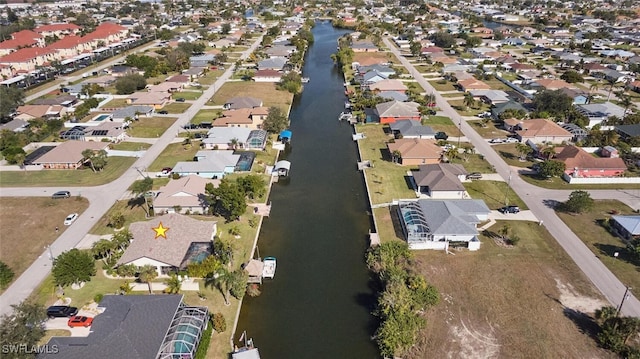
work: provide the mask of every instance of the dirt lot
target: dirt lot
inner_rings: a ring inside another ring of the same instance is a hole
[[[426,314],[427,327],[421,334],[417,345],[406,358],[616,358],[598,347],[588,333],[593,333],[594,325],[588,315],[605,303],[596,291],[544,228],[532,222],[510,222],[513,233],[522,238],[516,247],[507,247],[496,244],[492,239],[483,236],[481,250],[474,252],[452,250],[454,254],[447,255],[439,251],[416,251],[416,270],[423,274],[429,282],[437,287],[441,294],[441,302]],[[391,218],[388,211],[375,212],[379,225],[385,227],[390,226]],[[499,222],[489,229],[496,233],[504,224]],[[387,235],[394,236],[387,230]]]
[[[40,255],[45,251],[44,247],[53,241],[69,227],[63,225],[64,218],[71,213],[82,213],[88,206],[88,201],[83,198],[74,197],[54,200],[48,197],[32,197],[28,198],[12,197],[2,197],[0,208],[0,226],[2,230],[0,245],[0,259],[13,269],[16,278]],[[56,225],[59,229],[59,233],[55,232]]]

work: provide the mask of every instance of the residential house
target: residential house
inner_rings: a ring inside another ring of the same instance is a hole
[[[528,120],[517,120],[516,124],[509,126],[509,122],[505,120],[505,128],[514,133],[521,142],[525,143],[528,141],[535,143],[553,143],[558,144],[571,141],[573,137],[573,134],[552,121],[545,119],[530,119]]]
[[[359,74],[363,75],[371,71],[375,71],[378,75],[379,73],[383,79],[389,78],[391,76],[396,74],[396,71],[392,68],[386,65],[378,64],[372,64],[374,65],[361,66],[357,66],[357,70]]]
[[[108,149],[109,143],[104,142],[68,141],[58,144],[60,145],[54,147],[49,151],[37,158],[32,160],[31,163],[35,165],[39,165],[46,169],[78,169],[82,167],[85,159],[81,152],[89,149],[95,152]]]
[[[17,115],[13,118],[27,121],[38,118],[48,119],[59,118],[67,113],[67,108],[60,105],[48,105],[44,104],[42,105],[25,105],[19,106],[16,110]]]
[[[160,188],[157,195],[153,200],[153,208],[158,213],[170,213],[193,214],[206,214],[209,207],[209,203],[206,198],[205,187],[208,184],[212,184],[214,188],[219,186],[220,180],[206,179],[196,175],[189,175],[175,180],[171,180],[168,184]]]
[[[587,104],[589,101],[589,94],[586,92],[579,89],[566,88],[562,88],[561,87],[560,92],[572,98],[574,106],[575,105],[580,105]]]
[[[123,123],[117,122],[109,122],[103,121],[97,126],[87,127],[84,134],[84,141],[107,142],[112,142],[117,143],[123,141],[127,137],[126,130],[127,125],[123,125]]]
[[[128,119],[129,120],[133,120],[138,119],[142,116],[143,117],[151,117],[154,112],[154,107],[150,106],[135,105],[117,109],[112,112],[112,120],[115,122],[123,122]]]
[[[0,125],[0,133],[5,130],[10,131],[17,132],[21,132],[25,130],[29,127],[29,123],[26,121],[18,119],[14,119],[6,123]]]
[[[409,97],[404,93],[399,92],[395,91],[385,91],[377,93],[377,96],[385,100],[390,101],[396,101],[405,102],[409,100]]]
[[[360,52],[377,52],[379,51],[378,47],[374,45],[371,41],[367,40],[362,40],[360,41],[356,41],[352,42],[351,47],[352,51],[357,53]]]
[[[156,110],[164,107],[171,99],[171,93],[165,92],[136,92],[130,95],[129,95],[126,101],[127,104],[152,106]]]
[[[472,90],[468,92],[470,92],[473,97],[479,99],[485,103],[492,105],[503,103],[510,101],[510,99],[507,93],[503,91],[499,90]]]
[[[402,81],[395,79],[383,79],[385,80],[378,81],[374,83],[369,85],[369,90],[375,93],[393,91],[402,93],[406,92],[408,88]]]
[[[408,138],[431,139],[435,139],[435,133],[431,127],[427,126],[423,126],[419,121],[411,120],[399,120],[394,122],[389,125],[392,132],[396,138]]]
[[[261,107],[263,104],[262,100],[256,98],[243,96],[241,97],[234,97],[226,101],[222,107],[226,110],[232,110],[237,109],[248,108]]]
[[[600,157],[596,157],[579,147],[571,145],[564,148],[555,156],[555,160],[565,163],[565,172],[564,176],[567,181],[571,178],[608,177],[618,177],[623,175],[627,168],[622,158]]]
[[[202,54],[204,55],[195,56],[191,56],[189,59],[190,63],[190,67],[207,67],[211,64],[215,62],[216,58],[215,55],[211,54]]]
[[[60,95],[55,97],[49,98],[40,98],[32,102],[36,105],[61,106],[67,108],[75,107],[79,102],[78,98],[74,96],[70,95]]]
[[[271,58],[263,60],[262,60],[258,62],[258,70],[269,70],[282,71],[284,68],[287,62],[287,60],[283,58]]]
[[[253,76],[253,81],[258,82],[262,82],[277,83],[281,81],[283,74],[282,72],[275,70],[256,70]]]
[[[519,103],[511,100],[507,102],[494,105],[491,109],[492,118],[499,119],[501,114],[508,110],[519,111],[526,113],[529,111]]]
[[[172,172],[182,176],[186,176],[194,174],[206,178],[221,179],[226,175],[234,172],[240,156],[232,151],[222,150],[205,150],[196,152],[196,161],[182,162],[178,162],[174,167]],[[241,128],[232,128],[235,129],[243,129]]]
[[[456,85],[458,86],[461,91],[465,92],[473,90],[490,90],[491,88],[489,85],[481,81],[474,78],[469,78],[471,79],[459,80]]]
[[[42,359],[69,358],[92,358],[97,359],[120,358],[138,359],[159,358],[194,358],[209,322],[208,307],[188,306],[183,300],[183,294],[147,295],[116,295],[106,294],[98,304],[97,313],[86,336],[53,336],[45,346],[56,350],[45,350],[38,353],[37,358]],[[145,231],[154,233],[145,226]],[[161,241],[147,243],[154,245]],[[145,247],[139,251],[144,254]]]
[[[168,93],[179,92],[183,90],[185,86],[185,83],[179,82],[174,82],[166,81],[155,85],[147,85],[148,90],[149,92]]]
[[[253,129],[262,129],[262,124],[269,114],[269,108],[265,107],[255,107],[253,108],[244,108],[231,110],[227,110],[222,113],[222,117],[217,118],[213,122],[213,127],[243,127]]]
[[[612,229],[614,229],[620,237],[628,241],[634,240],[640,236],[640,216],[634,215],[612,215],[609,223]]]
[[[376,105],[375,112],[380,123],[384,124],[395,122],[399,120],[407,119],[416,121],[420,121],[421,117],[419,110],[419,104],[412,102],[407,102],[391,101]]]
[[[477,224],[487,220],[490,210],[482,200],[468,199],[451,199],[445,200],[421,199],[417,201],[400,201],[398,205],[398,212],[402,231],[411,249],[432,249],[447,250],[450,242],[466,244],[469,250],[478,250],[480,246],[478,235]]]
[[[267,135],[266,131],[242,127],[214,127],[208,131],[208,137],[202,140],[202,144],[205,149],[238,149],[263,150],[266,145]]]
[[[625,109],[613,103],[609,102],[603,103],[598,103],[579,105],[576,106],[577,110],[583,114],[588,117],[589,121],[587,128],[591,128],[597,124],[600,124],[607,119],[612,116],[620,118],[624,118],[625,114]]]
[[[267,48],[263,51],[271,58],[276,57],[289,58],[292,54],[296,52],[297,50],[295,46],[283,45],[278,45]]]
[[[620,136],[623,140],[629,140],[634,137],[640,137],[640,124],[634,124],[630,125],[619,125],[615,126],[615,130]]]
[[[458,164],[442,163],[432,164],[420,165],[417,171],[411,171],[411,175],[417,191],[418,196],[425,196],[436,199],[460,199],[469,198],[468,194],[462,183],[466,178],[467,172],[462,165]]]
[[[422,139],[412,138],[406,139],[397,139],[393,142],[387,143],[387,148],[392,157],[400,164],[404,166],[411,166],[423,164],[435,164],[440,162],[442,157],[442,149],[437,144],[435,140]]]
[[[117,263],[118,266],[132,264],[138,266],[152,265],[160,276],[165,276],[182,269],[186,269],[187,265],[194,262],[194,254],[201,252],[211,252],[214,239],[217,232],[217,221],[201,221],[178,213],[169,213],[154,218],[148,221],[135,222],[129,225],[129,231],[134,238]]]
[[[376,70],[371,70],[362,75],[357,75],[356,77],[362,85],[369,85],[374,84],[383,80],[387,80],[388,76],[382,73],[380,73]]]

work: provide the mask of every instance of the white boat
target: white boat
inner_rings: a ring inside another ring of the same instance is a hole
[[[307,83],[311,80],[307,77],[302,77],[301,80],[302,83]]]
[[[263,275],[262,273],[263,278],[273,278],[275,274],[276,268],[276,258],[274,257],[265,257],[263,261],[264,266],[263,269]]]

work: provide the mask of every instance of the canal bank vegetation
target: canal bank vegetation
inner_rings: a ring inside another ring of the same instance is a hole
[[[378,296],[378,304],[374,314],[380,318],[380,325],[375,334],[376,341],[382,355],[386,357],[395,357],[405,355],[409,349],[415,345],[419,333],[426,325],[426,321],[423,315],[424,311],[435,305],[439,302],[439,294],[436,288],[428,284],[420,274],[412,270],[412,253],[405,242],[391,241],[372,248],[367,252],[366,261],[370,270],[377,274],[380,288]]]

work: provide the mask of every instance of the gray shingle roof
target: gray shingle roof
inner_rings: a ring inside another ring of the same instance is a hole
[[[409,117],[419,115],[418,109],[419,105],[414,102],[409,102],[389,101],[391,102],[381,103],[376,105],[376,109],[380,117]]]
[[[458,177],[460,175],[466,175],[467,173],[463,166],[458,164],[439,163],[437,164],[420,165],[418,171],[413,171],[412,174],[417,185],[420,186],[429,186],[431,191],[464,191],[465,189]]]
[[[477,215],[481,214],[486,215],[490,212],[484,201],[472,199],[462,199],[458,200],[419,200],[418,202],[427,221],[432,234],[437,235],[474,235],[478,234],[475,224],[479,222]]]
[[[392,131],[397,131],[404,137],[435,137],[435,133],[431,127],[421,125],[418,121],[410,120],[399,120],[389,125]]]
[[[49,347],[56,344],[60,352],[38,355],[39,359],[55,359],[59,358],[72,359],[111,359],[116,358],[139,359],[151,359],[156,358],[171,322],[182,300],[183,295],[105,295],[100,303],[100,307],[106,308],[104,312],[95,317],[91,329],[91,334],[87,337],[53,337],[48,343]]]

